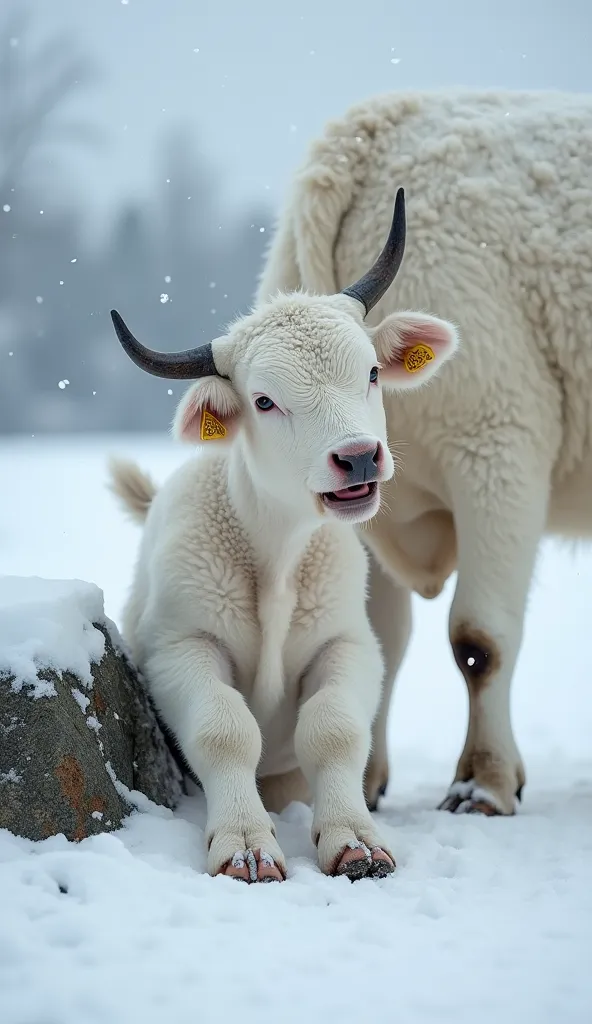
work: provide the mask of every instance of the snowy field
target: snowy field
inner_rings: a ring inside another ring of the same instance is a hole
[[[278,819],[278,838],[288,856],[289,879],[284,885],[248,886],[204,875],[203,799],[189,797],[177,813],[132,814],[124,830],[71,845],[59,836],[36,845],[0,831],[0,1023],[16,1024],[148,1024],[165,1021],[258,1024],[344,1024],[356,1020],[420,1024],[449,1021],[459,1024],[583,1024],[592,1020],[592,665],[591,653],[592,554],[548,545],[540,557],[513,694],[514,725],[527,768],[528,783],[520,813],[512,820],[454,816],[433,810],[449,783],[464,738],[467,698],[447,645],[446,622],[452,587],[435,603],[417,601],[413,644],[404,666],[391,723],[392,774],[389,795],[380,814],[399,865],[393,878],[355,883],[322,877],[315,864],[309,833],[311,813],[295,804]],[[115,452],[133,456],[160,481],[187,453],[164,438],[0,441],[0,573],[89,580],[104,589],[107,614],[118,622],[136,550],[139,530],[124,519],[104,486],[106,455]]]

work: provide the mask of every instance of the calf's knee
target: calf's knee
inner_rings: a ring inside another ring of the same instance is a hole
[[[254,769],[259,762],[262,746],[261,734],[256,721],[239,693],[230,687],[224,687],[200,717],[200,721],[193,736],[193,741],[201,759],[206,759],[210,765],[223,764],[229,760]]]
[[[301,709],[295,736],[296,753],[303,766],[312,763],[317,768],[324,768],[362,757],[365,764],[370,742],[370,721],[365,721],[362,707],[358,718],[354,710],[333,694],[329,694],[327,690],[322,690],[309,700]]]

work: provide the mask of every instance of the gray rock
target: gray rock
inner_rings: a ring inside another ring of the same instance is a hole
[[[122,652],[116,651],[106,628],[96,624],[106,638],[105,653],[100,663],[92,666],[93,686],[87,688],[72,674],[64,672],[61,678],[49,669],[38,674],[52,683],[57,695],[33,698],[24,688],[14,690],[11,677],[0,677],[0,826],[18,835],[37,840],[61,833],[71,840],[80,840],[92,834],[117,829],[136,801],[129,791],[138,791],[154,802],[173,809],[185,788],[177,756],[162,730],[140,678]]]

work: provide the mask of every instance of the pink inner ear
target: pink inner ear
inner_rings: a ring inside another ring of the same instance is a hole
[[[437,355],[441,355],[452,346],[453,342],[448,331],[443,325],[427,320],[415,323],[409,321],[399,326],[398,333],[399,341],[393,354],[393,362],[403,363],[406,350],[422,342],[432,347]]]
[[[202,411],[201,405],[194,399],[188,403],[184,409],[178,429],[179,435],[184,439],[190,441],[199,440]]]

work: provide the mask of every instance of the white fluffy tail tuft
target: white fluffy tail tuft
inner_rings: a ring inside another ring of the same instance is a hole
[[[140,469],[138,465],[130,461],[113,458],[109,460],[108,466],[111,479],[108,485],[110,490],[116,495],[127,512],[135,522],[142,524],[145,520],[152,502],[157,492],[157,488],[150,476]]]

